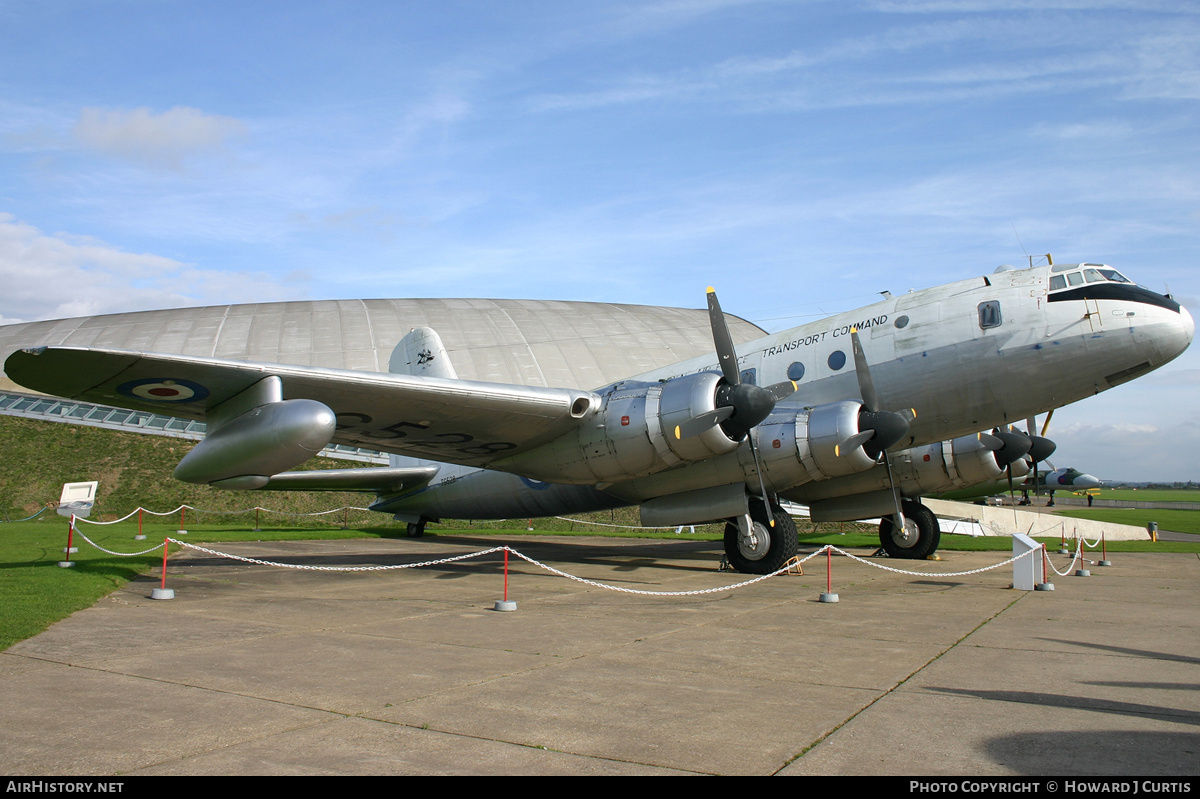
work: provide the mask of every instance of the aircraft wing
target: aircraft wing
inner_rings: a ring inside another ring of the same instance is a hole
[[[16,383],[51,395],[204,421],[207,412],[270,375],[281,379],[284,399],[311,399],[327,405],[338,416],[333,442],[445,462],[478,466],[531,449],[573,430],[599,399],[590,392],[438,378],[235,361],[202,357],[95,348],[47,347],[15,351],[5,362],[5,371]]]

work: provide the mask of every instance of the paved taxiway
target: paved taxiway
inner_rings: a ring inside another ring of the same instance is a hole
[[[516,613],[491,610],[502,591],[500,556],[415,570],[339,573],[286,570],[191,554],[173,559],[168,578],[176,600],[149,600],[154,581],[136,582],[0,655],[0,770],[7,774],[736,774],[1195,775],[1200,767],[1200,561],[1195,555],[1114,554],[1112,568],[1092,567],[1092,577],[1056,577],[1054,593],[1010,590],[1011,569],[942,578],[1002,560],[1003,553],[945,553],[943,562],[883,563],[923,572],[904,576],[835,557],[833,577],[839,604],[817,602],[825,586],[824,556],[808,564],[806,576],[782,576],[725,594],[641,598],[573,582],[514,559],[509,587]],[[713,572],[720,555],[712,543],[515,536],[506,540],[522,552],[576,574],[620,586],[678,591],[728,584],[745,578]],[[497,546],[499,538],[440,538],[220,545],[226,552],[312,565],[377,565],[416,561]]]

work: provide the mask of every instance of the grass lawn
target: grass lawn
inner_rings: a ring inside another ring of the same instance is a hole
[[[1114,489],[1102,488],[1097,495],[1098,499],[1149,502],[1195,502],[1200,503],[1200,490],[1178,489]]]
[[[62,618],[87,607],[140,574],[154,573],[161,567],[163,538],[176,538],[176,524],[146,523],[144,530],[148,540],[136,541],[137,521],[104,526],[80,523],[80,532],[97,545],[113,551],[127,553],[154,551],[129,557],[105,554],[77,536],[75,544],[80,550],[69,558],[78,565],[69,569],[57,566],[65,557],[67,520],[53,516],[27,522],[0,523],[0,646],[0,650],[36,634]],[[337,527],[305,528],[290,527],[266,528],[255,533],[246,526],[190,525],[187,540],[195,543],[390,538],[404,537],[403,527],[395,525],[363,525],[344,530]],[[718,526],[699,527],[695,535],[661,531],[621,530],[540,519],[534,525],[574,529],[536,530],[536,534],[707,540],[717,542],[722,538]],[[802,548],[831,544],[840,548],[877,549],[878,535],[865,532],[865,526],[848,524],[843,526],[826,525],[816,531],[803,524],[800,539]],[[426,536],[497,536],[528,535],[524,521],[505,526],[456,524],[457,529],[431,525]],[[950,535],[942,537],[941,551],[1011,551],[1011,540],[1006,537],[975,538]],[[1133,552],[1200,552],[1199,544],[1137,542],[1109,542],[1108,551]],[[1057,537],[1045,543],[1057,546]]]
[[[1121,508],[1107,508],[1075,509],[1059,509],[1056,515],[1119,524],[1131,525],[1145,528],[1150,521],[1157,522],[1159,530],[1200,534],[1200,511],[1163,509]]]

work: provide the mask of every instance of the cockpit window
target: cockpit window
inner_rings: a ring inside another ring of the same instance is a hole
[[[1133,283],[1115,269],[1100,264],[1079,264],[1068,267],[1076,270],[1068,272],[1064,268],[1060,274],[1054,274],[1050,276],[1049,290],[1054,291],[1081,286],[1085,284],[1114,283],[1133,285]]]

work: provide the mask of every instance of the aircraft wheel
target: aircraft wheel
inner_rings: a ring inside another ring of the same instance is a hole
[[[902,511],[905,518],[905,525],[903,530],[896,529],[893,516],[886,516],[881,519],[879,530],[881,545],[891,558],[904,559],[923,559],[934,553],[940,543],[940,529],[936,516],[925,506],[916,501],[906,499],[902,501]]]
[[[798,550],[797,530],[791,517],[777,505],[771,506],[775,524],[773,528],[769,526],[765,509],[761,501],[751,499],[752,534],[749,540],[742,539],[736,520],[727,522],[724,537],[724,549],[729,562],[738,572],[750,574],[769,574],[781,568]]]
[[[423,519],[416,523],[408,523],[406,528],[407,536],[411,538],[418,538],[424,536],[426,521]]]

